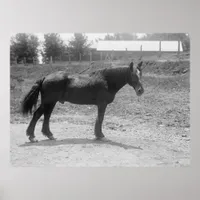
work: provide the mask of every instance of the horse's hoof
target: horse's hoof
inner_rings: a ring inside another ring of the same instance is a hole
[[[39,141],[37,139],[33,138],[29,138],[30,142],[33,143],[37,143]]]
[[[105,137],[95,137],[94,140],[100,140]]]
[[[109,141],[110,140],[104,137],[96,137],[95,140],[105,142]]]
[[[105,142],[111,141],[110,140],[104,137],[100,139],[100,141]]]
[[[47,137],[51,140],[55,140],[57,139],[53,136],[49,136]]]

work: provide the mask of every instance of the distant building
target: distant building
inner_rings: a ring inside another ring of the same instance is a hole
[[[104,55],[103,57],[110,59],[118,59],[124,57],[131,57],[143,55],[152,55],[157,53],[157,54],[166,52],[168,53],[181,52],[183,51],[182,42],[176,41],[144,41],[140,40],[134,41],[114,41],[108,40],[110,41],[99,41],[96,46],[96,51]]]
[[[120,51],[122,52],[127,51],[131,52],[140,51],[149,51],[154,52],[158,51],[169,52],[174,52],[183,51],[182,43],[177,41],[99,41],[97,44],[97,51],[101,51],[104,52],[109,51],[107,52],[114,51]]]

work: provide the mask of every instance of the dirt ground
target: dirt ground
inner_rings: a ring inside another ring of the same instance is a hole
[[[189,117],[190,113],[189,100],[190,93],[189,76],[189,62],[169,64],[147,63],[144,73],[143,82],[145,90],[145,94],[140,98],[138,98],[132,88],[128,85],[120,90],[112,104],[108,106],[103,125],[103,131],[108,141],[94,141],[94,125],[97,112],[96,107],[92,106],[83,106],[67,103],[63,105],[58,103],[53,112],[50,125],[52,131],[57,139],[56,141],[48,141],[41,133],[41,125],[43,118],[40,119],[36,127],[35,134],[39,142],[30,144],[25,134],[26,129],[31,118],[31,116],[24,118],[19,114],[19,107],[21,99],[35,81],[37,77],[45,75],[51,71],[63,69],[70,70],[74,72],[79,69],[73,66],[73,68],[68,66],[50,69],[46,67],[24,68],[26,67],[11,67],[11,113],[10,156],[11,164],[16,167],[59,166],[136,166],[146,167],[153,166],[190,166],[190,126]]]

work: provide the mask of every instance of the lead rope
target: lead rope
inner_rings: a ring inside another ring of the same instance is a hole
[[[81,74],[89,69],[93,66],[94,62],[93,62],[91,63],[90,63],[89,67],[85,69],[78,73]]]
[[[85,69],[78,73],[81,74],[86,71],[92,67],[93,67],[94,63],[95,62],[92,62],[89,67]],[[112,68],[113,67],[113,63],[111,63],[111,66],[107,67],[107,68],[111,67]],[[101,64],[102,64],[102,63],[101,62]]]

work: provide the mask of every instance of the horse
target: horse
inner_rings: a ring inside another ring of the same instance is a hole
[[[41,131],[48,139],[52,140],[56,139],[50,129],[49,122],[52,112],[57,102],[63,103],[68,102],[73,104],[86,105],[93,105],[97,106],[97,115],[94,130],[95,139],[99,140],[106,139],[102,131],[102,125],[107,105],[112,103],[114,99],[117,92],[123,87],[127,84],[131,86],[135,91],[137,96],[141,96],[144,92],[144,89],[141,83],[142,69],[141,67],[143,62],[141,60],[135,67],[133,62],[126,66],[120,67],[100,69],[86,74],[70,74],[65,71],[60,71],[52,73],[36,81],[30,90],[25,96],[21,104],[21,111],[23,116],[27,116],[29,114],[33,114],[32,118],[26,130],[26,134],[30,141],[31,142],[39,142],[36,138],[34,133],[36,124],[40,117],[44,114],[44,118]],[[40,106],[36,110],[39,93],[41,96],[41,102]],[[33,107],[35,107],[34,114],[32,111]]]

